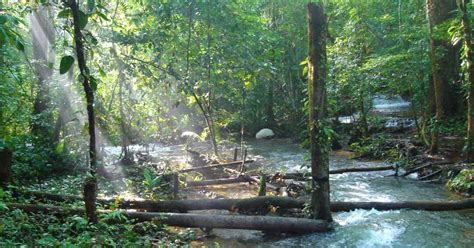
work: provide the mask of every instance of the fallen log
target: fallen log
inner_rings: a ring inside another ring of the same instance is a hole
[[[234,165],[240,165],[243,163],[251,163],[255,161],[253,160],[246,160],[245,162],[243,161],[234,161],[226,163],[216,164],[209,165],[207,166],[184,169],[176,172],[179,173],[184,173],[194,171],[210,169],[215,168],[227,166]]]
[[[329,171],[329,174],[339,174],[355,172],[366,172],[379,171],[390,170],[394,170],[397,168],[394,166],[381,166],[377,167],[354,167],[338,169],[334,169]],[[311,175],[310,174],[309,172],[307,173],[287,173],[281,176],[282,179],[304,180]]]
[[[411,174],[421,170],[425,168],[427,168],[436,165],[440,165],[451,164],[454,162],[450,161],[440,161],[438,162],[434,162],[419,166],[412,169],[408,171],[401,175],[401,177],[405,177]]]
[[[191,181],[186,183],[186,186],[191,187],[195,187],[213,185],[220,185],[237,183],[248,182],[248,180],[242,177],[235,177],[233,178],[226,178],[214,179],[198,181]]]
[[[147,201],[122,201],[118,202],[118,208],[127,209],[140,209],[155,212],[184,212],[196,210],[205,210],[214,209],[234,211],[241,209],[252,208],[261,209],[262,207],[267,208],[271,206],[284,209],[295,208],[303,208],[306,202],[305,201],[287,197],[266,196],[264,197],[258,197],[242,199],[210,199],[188,200]],[[347,202],[335,201],[331,202],[331,210],[335,212],[344,211],[351,211],[357,209],[393,210],[408,209],[432,211],[448,211],[474,208],[474,198],[469,198],[464,200],[440,202],[426,201],[412,201],[390,202]],[[105,205],[112,204],[115,200],[98,199],[99,202]],[[55,196],[54,199],[70,199],[70,196],[62,197]],[[44,200],[53,194],[45,194],[43,198]],[[77,198],[82,201],[82,197]],[[40,194],[39,191],[34,194]]]
[[[18,190],[14,192],[14,197],[18,197],[31,198],[38,201],[51,201],[64,202],[68,202],[83,201],[83,199],[81,196],[64,194],[58,195],[60,194],[47,193],[45,192],[31,191]],[[105,200],[103,199],[98,199],[98,202],[102,200]]]
[[[187,227],[214,228],[257,230],[268,232],[287,233],[295,233],[299,234],[317,232],[325,232],[333,229],[330,223],[319,220],[303,218],[285,217],[261,216],[218,215],[170,213],[142,212],[130,211],[121,211],[127,218],[142,221],[156,221],[160,223],[172,226]],[[7,207],[11,209],[20,209],[26,212],[39,213],[51,213],[63,215],[72,214],[85,214],[85,211],[81,209],[69,209],[55,206],[7,203]],[[100,211],[106,213],[111,211]]]
[[[339,174],[351,172],[367,172],[376,171],[393,170],[397,168],[394,166],[381,166],[379,167],[359,167],[347,168],[331,170],[328,172],[331,174]]]
[[[235,175],[241,175],[233,178],[224,178],[214,179],[199,181],[195,181],[187,182],[187,187],[195,187],[211,185],[218,185],[238,183],[249,182],[256,183],[261,181],[257,178],[249,175],[244,176],[238,171],[226,168],[225,171]],[[365,172],[374,171],[393,170],[397,168],[393,166],[381,166],[379,167],[352,168],[337,169],[329,171],[329,174],[338,174],[352,172]],[[275,175],[272,177],[266,176],[266,178],[279,178],[283,179],[304,180],[308,179],[304,173],[289,173],[282,175]],[[276,186],[274,187],[277,189],[280,187]]]
[[[428,179],[441,173],[442,172],[441,168],[440,170],[435,171],[424,176],[418,178],[418,180],[423,180]]]
[[[247,182],[251,181],[257,183],[254,176],[247,175],[255,179],[247,178],[243,175],[232,178],[226,178],[214,179],[199,181],[195,181],[187,182],[187,187],[192,187],[212,185],[220,185],[238,183]],[[376,167],[354,168],[348,168],[332,170],[331,169],[330,174],[338,174],[352,172],[366,172],[375,171],[392,170],[397,168],[393,166],[382,166],[380,167]],[[283,174],[277,173],[271,177],[266,175],[266,178],[275,179],[273,178],[289,179],[303,181],[307,179],[305,175],[310,176],[310,173],[289,173]],[[229,169],[225,169],[230,173],[238,175],[240,172],[233,170]]]

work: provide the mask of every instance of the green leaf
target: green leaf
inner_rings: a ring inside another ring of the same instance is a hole
[[[91,87],[95,92],[97,89],[97,85],[98,85],[97,81],[94,77],[90,76],[90,83]]]
[[[100,66],[99,67],[99,73],[101,77],[105,78],[106,76],[106,74]]]
[[[72,13],[70,9],[65,9],[61,11],[60,11],[57,16],[57,18],[66,18],[73,15],[72,14]]]
[[[24,52],[25,50],[25,48],[22,42],[18,41],[16,43],[16,47],[19,51]]]
[[[80,28],[83,29],[85,28],[88,22],[88,15],[83,12],[80,9],[79,12],[79,20]]]
[[[61,140],[56,147],[55,152],[58,155],[62,154],[65,150],[65,140]]]
[[[73,64],[75,60],[73,57],[68,55],[68,56],[63,56],[60,62],[60,74],[64,74],[69,71],[69,70]]]
[[[106,21],[110,21],[109,20],[106,15],[101,12],[96,12],[97,15],[101,18]]]
[[[308,68],[309,70],[308,66],[305,66],[303,69],[302,73],[304,74],[302,75],[307,75],[308,73]]]

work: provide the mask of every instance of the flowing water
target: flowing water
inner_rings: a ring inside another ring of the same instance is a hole
[[[356,210],[349,212],[332,213],[336,223],[335,230],[331,232],[303,235],[267,236],[257,231],[218,229],[211,231],[215,236],[203,238],[201,242],[194,244],[212,246],[217,242],[222,247],[474,247],[474,211],[470,210],[463,211],[435,212],[404,210],[388,211],[366,210]],[[424,200],[443,201],[460,199],[462,198],[448,191],[440,184],[424,183],[409,179],[391,177],[392,171],[382,171],[378,172],[336,174],[330,176],[331,190],[331,199],[342,201],[383,201]],[[290,172],[308,170],[303,165],[309,164],[305,159],[305,150],[287,140],[277,139],[270,140],[257,140],[249,142],[248,147],[249,158],[256,160],[249,169],[258,167],[268,172],[285,171]],[[214,197],[243,198],[256,196],[256,188],[244,183],[239,184],[227,185],[193,189],[186,192],[189,199]],[[176,165],[184,163],[186,158],[183,146],[157,146],[149,153],[162,164]],[[362,167],[381,166],[386,163],[379,161],[359,161],[349,159],[347,153],[341,152],[330,154],[330,169],[353,167]],[[224,150],[231,151],[233,146],[229,144]],[[131,150],[139,150],[143,148],[133,146]],[[120,153],[111,149],[108,153]],[[197,234],[201,236],[202,232],[196,229]]]
[[[367,210],[357,210],[349,212],[334,213],[333,217],[337,224],[334,231],[327,233],[298,236],[267,237],[258,232],[234,230],[214,230],[215,237],[205,240],[206,245],[218,242],[225,247],[364,247],[474,247],[474,211],[433,212],[406,210],[387,211]],[[331,199],[345,201],[386,201],[419,200],[437,200],[441,201],[460,199],[460,197],[450,193],[442,185],[424,183],[408,179],[389,177],[392,171],[381,171],[383,172],[350,173],[331,175]],[[280,170],[293,171],[300,171],[301,164],[308,164],[304,160],[304,150],[286,140],[262,140],[249,143],[249,153],[265,170],[272,171]],[[384,162],[365,162],[348,159],[346,154],[331,154],[330,161],[330,169],[361,166],[359,167],[382,166]],[[233,197],[244,197],[237,187]]]
[[[389,128],[415,128],[415,122],[413,117],[413,113],[411,109],[411,102],[405,100],[400,96],[394,96],[390,97],[385,95],[376,95],[372,100],[370,115],[380,117],[384,122],[384,127]],[[360,117],[360,113],[355,113],[354,115],[348,116],[342,116],[338,118],[338,121],[343,124],[350,124],[359,121]]]

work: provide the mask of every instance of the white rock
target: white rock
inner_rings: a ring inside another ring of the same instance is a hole
[[[256,138],[257,139],[262,139],[271,138],[275,136],[274,132],[271,129],[265,128],[263,129],[261,129],[258,133],[257,131]]]
[[[186,131],[181,134],[181,137],[186,139],[187,140],[201,140],[201,137],[197,134],[193,132],[189,131]]]

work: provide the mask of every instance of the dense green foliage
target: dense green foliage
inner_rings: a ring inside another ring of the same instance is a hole
[[[252,136],[262,127],[274,128],[279,136],[300,136],[306,128],[304,105],[306,88],[304,63],[306,55],[306,38],[305,1],[243,1],[95,1],[93,6],[84,5],[82,10],[90,72],[96,84],[96,110],[101,143],[126,146],[134,143],[173,142],[184,131],[188,130],[207,135],[210,131],[203,119],[199,104],[203,104],[206,113],[212,117],[217,139],[231,135],[237,138],[242,124],[246,135]],[[367,122],[372,96],[382,94],[407,96],[414,102],[415,110],[421,117],[426,114],[429,67],[427,51],[427,35],[422,1],[410,1],[399,6],[395,1],[383,6],[376,1],[330,1],[327,7],[329,11],[329,89],[330,117],[360,113],[363,117],[362,122]],[[2,51],[6,56],[2,68],[6,90],[2,91],[1,106],[3,140],[20,139],[22,131],[25,137],[13,144],[29,143],[29,124],[39,116],[31,115],[31,107],[38,91],[35,76],[30,69],[32,63],[39,63],[29,48],[33,41],[27,31],[29,23],[24,20],[27,14],[39,8],[49,8],[54,14],[50,20],[59,34],[50,46],[57,58],[52,66],[56,72],[47,86],[51,96],[48,110],[62,127],[54,151],[82,156],[84,148],[78,147],[78,139],[84,140],[83,116],[84,112],[79,84],[71,84],[71,76],[58,74],[67,72],[74,63],[69,13],[60,3],[42,6],[32,5],[25,8],[15,5],[4,10],[5,15],[18,20],[5,22],[5,27],[17,31],[10,39],[16,40],[2,45]],[[367,123],[361,123],[362,132],[367,132]],[[55,122],[44,126],[54,130]]]
[[[306,0],[182,0],[93,0],[80,2],[80,25],[83,30],[87,61],[90,70],[87,74],[95,94],[96,127],[99,151],[108,146],[122,146],[122,164],[131,163],[129,147],[135,144],[143,145],[184,143],[183,132],[192,131],[204,140],[240,142],[242,130],[245,139],[252,138],[261,128],[271,128],[280,137],[290,138],[302,143],[307,142],[308,105],[307,88],[307,39]],[[324,2],[328,18],[328,83],[328,120],[318,137],[325,140],[340,141],[350,137],[350,148],[359,154],[372,154],[378,158],[393,161],[401,158],[394,147],[382,151],[385,137],[370,134],[381,130],[381,120],[372,113],[374,96],[400,96],[411,103],[410,114],[416,121],[412,136],[429,148],[429,135],[436,126],[444,136],[466,136],[466,97],[469,86],[463,76],[451,82],[453,114],[441,123],[434,121],[433,97],[429,50],[429,35],[424,0],[392,1],[366,0],[332,0]],[[7,148],[13,151],[13,172],[16,185],[31,184],[61,173],[81,175],[66,181],[80,188],[88,160],[86,105],[74,45],[71,11],[60,1],[43,0],[36,3],[0,3],[0,151]],[[90,226],[82,217],[72,216],[64,219],[28,214],[15,210],[2,215],[0,226],[0,246],[24,244],[46,245],[73,244],[81,246],[99,229],[98,242],[107,245],[121,245],[152,244],[154,230],[163,231],[161,226],[147,227],[143,238],[131,221],[121,227],[113,227],[101,222]],[[456,12],[452,18],[436,27],[432,35],[450,44],[459,55],[452,62],[459,75],[466,73],[466,56],[460,42],[463,38],[459,17]],[[151,199],[165,198],[171,189],[163,177],[149,168],[139,171],[138,187]],[[448,183],[449,187],[462,192],[472,191],[472,170],[464,170]],[[357,116],[356,124],[349,127],[340,125],[338,118],[342,116]],[[62,193],[70,186],[56,187]]]

